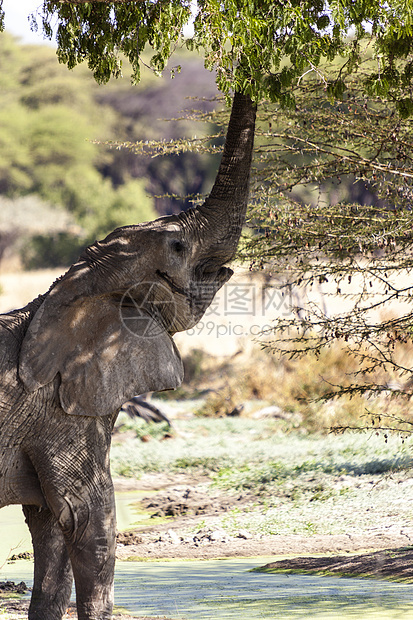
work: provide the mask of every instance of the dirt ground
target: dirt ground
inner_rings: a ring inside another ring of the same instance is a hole
[[[0,597],[0,616],[6,620],[22,620],[27,618],[29,605],[29,601],[27,600],[4,599]],[[114,612],[113,620],[155,620],[153,617],[141,616],[139,617],[126,615],[122,613],[118,613]],[[64,617],[64,620],[77,620],[77,615],[75,605],[71,604]],[[157,616],[156,620],[172,620],[168,618]]]
[[[254,496],[243,495],[231,497],[217,493],[213,495],[202,490],[203,480],[180,476],[166,478],[161,475],[150,475],[138,482],[139,488],[160,489],[158,493],[142,500],[141,505],[154,517],[170,517],[166,524],[151,526],[118,534],[117,558],[123,560],[131,558],[138,559],[207,559],[237,557],[260,557],[274,555],[278,562],[270,564],[272,569],[288,570],[289,566],[298,571],[329,571],[348,575],[373,574],[377,577],[389,577],[405,580],[413,577],[413,529],[396,530],[390,527],[385,531],[375,531],[358,535],[331,535],[253,536],[248,532],[240,530],[230,535],[225,531],[216,527],[217,517],[234,508],[241,510],[256,500]],[[202,527],[196,528],[201,521]],[[284,556],[293,556],[290,560]]]
[[[274,561],[262,567],[264,571],[307,572],[353,576],[359,575],[406,581],[413,581],[413,530],[395,531],[391,528],[363,535],[309,536],[254,536],[243,530],[229,534],[215,525],[220,515],[236,507],[241,510],[255,500],[252,496],[229,496],[218,493],[211,494],[205,490],[205,478],[176,475],[144,475],[141,480],[132,482],[116,480],[115,487],[121,491],[141,489],[157,493],[148,493],[148,497],[141,501],[140,507],[154,517],[169,517],[163,523],[118,533],[117,558],[121,560],[130,559],[207,559],[237,557],[258,557],[274,556]],[[0,596],[0,614],[8,612],[4,617],[10,620],[27,617],[28,601],[3,598],[9,591]],[[65,618],[76,619],[76,612],[72,605]],[[120,614],[113,616],[120,620],[129,620],[131,616]]]

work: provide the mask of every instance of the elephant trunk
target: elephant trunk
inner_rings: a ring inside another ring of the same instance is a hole
[[[186,212],[183,216],[190,218],[195,229],[199,232],[202,244],[205,248],[205,258],[212,268],[223,265],[234,257],[245,218],[248,201],[250,172],[254,138],[256,107],[249,96],[236,92],[234,96],[224,149],[220,165],[213,188],[205,202],[190,213]]]

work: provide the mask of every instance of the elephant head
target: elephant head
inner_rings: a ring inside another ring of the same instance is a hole
[[[91,416],[112,414],[134,394],[174,388],[180,384],[183,374],[180,357],[172,339],[174,333],[191,328],[199,321],[217,291],[233,273],[225,265],[234,257],[246,211],[255,122],[255,106],[248,96],[235,93],[222,160],[212,191],[204,204],[175,216],[166,216],[149,223],[119,228],[100,241],[87,248],[76,264],[53,285],[31,321],[21,348],[19,374],[27,390],[34,392],[60,375],[59,398],[65,413]]]

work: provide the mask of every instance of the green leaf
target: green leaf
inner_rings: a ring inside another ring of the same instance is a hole
[[[225,94],[237,87],[245,88],[256,98],[261,96],[276,100],[286,99],[284,91],[295,87],[302,76],[330,61],[340,73],[340,81],[326,73],[325,78],[330,85],[328,91],[332,98],[340,98],[345,91],[344,78],[365,67],[374,54],[380,69],[379,75],[364,82],[367,92],[403,99],[408,77],[405,67],[412,63],[413,47],[413,18],[412,3],[399,0],[380,2],[373,0],[329,0],[329,11],[321,0],[292,0],[288,3],[270,0],[198,0],[193,39],[182,40],[182,30],[191,17],[191,2],[187,0],[171,0],[167,2],[148,0],[135,0],[128,2],[98,2],[74,3],[45,0],[40,17],[43,31],[49,38],[56,32],[58,58],[70,68],[86,60],[96,80],[103,83],[121,75],[120,58],[124,53],[133,67],[132,81],[140,80],[139,57],[148,43],[154,51],[152,66],[155,73],[160,74],[175,51],[181,44],[202,54],[207,68],[216,72],[218,87]],[[279,86],[272,78],[281,68]],[[371,74],[379,72],[370,65],[366,71]],[[407,111],[408,106],[401,104],[400,109]],[[355,35],[348,36],[350,29]]]

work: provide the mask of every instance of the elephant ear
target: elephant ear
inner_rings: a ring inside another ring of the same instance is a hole
[[[87,296],[65,276],[50,292],[32,319],[22,345],[20,356],[19,374],[27,390],[32,392],[52,381],[60,373],[59,397],[62,408],[68,414],[95,416],[113,414],[126,401],[134,395],[178,387],[183,379],[183,369],[179,353],[171,337],[150,316],[139,314],[133,307],[120,310],[119,299],[106,295]]]

